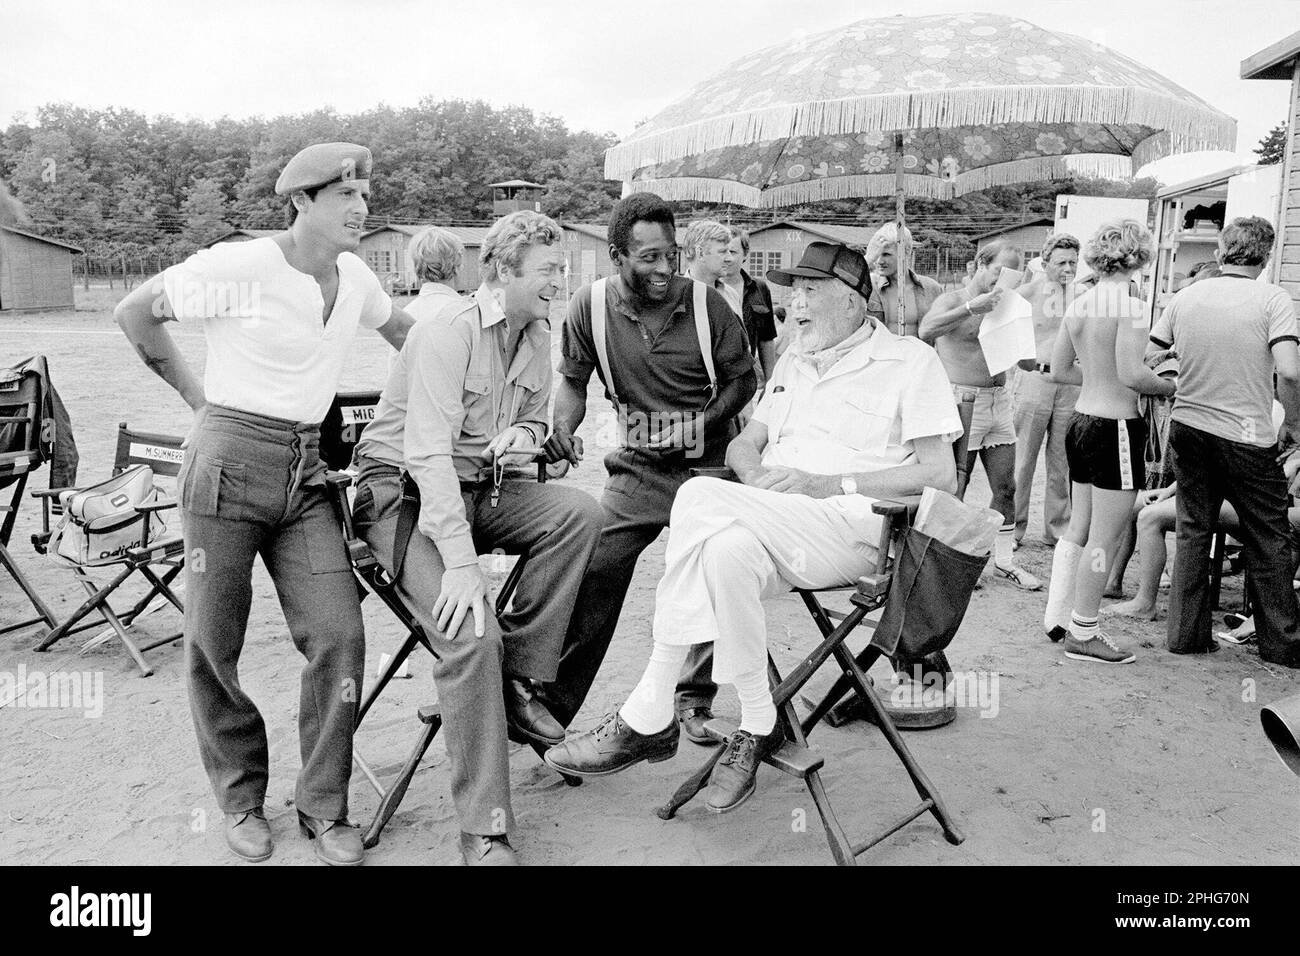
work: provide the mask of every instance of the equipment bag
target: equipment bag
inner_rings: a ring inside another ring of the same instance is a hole
[[[101,483],[79,490],[68,490],[59,495],[65,513],[51,540],[47,553],[78,565],[91,566],[116,563],[129,549],[141,547],[165,534],[168,527],[160,512],[140,512],[139,507],[157,503],[162,497],[153,484],[153,471],[146,465],[136,465]]]

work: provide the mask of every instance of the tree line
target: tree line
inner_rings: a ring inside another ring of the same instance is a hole
[[[495,108],[484,102],[426,98],[413,108],[381,106],[353,115],[325,109],[301,115],[209,121],[146,116],[128,109],[95,110],[62,103],[40,107],[34,120],[18,119],[0,133],[0,223],[24,223],[39,232],[84,246],[90,256],[177,259],[234,227],[277,228],[283,224],[285,200],[274,195],[274,183],[287,158],[313,141],[350,140],[371,147],[378,167],[372,183],[371,215],[379,220],[490,220],[490,182],[520,178],[546,184],[543,211],[569,221],[603,221],[620,193],[620,184],[603,179],[604,151],[617,141],[613,134],[569,130],[559,118],[520,107]],[[1078,178],[993,188],[948,201],[908,199],[908,214],[921,245],[960,253],[970,248],[970,237],[1016,220],[1052,216],[1058,193],[1154,198],[1158,184],[1153,178],[1123,182]],[[779,218],[875,223],[892,219],[892,198],[832,201],[779,210]],[[754,211],[701,203],[680,203],[682,216],[742,214],[754,222]],[[1261,162],[1274,159],[1285,133],[1280,128],[1261,141]]]

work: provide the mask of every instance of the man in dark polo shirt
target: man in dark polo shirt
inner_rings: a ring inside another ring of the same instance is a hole
[[[636,192],[615,205],[609,224],[610,256],[618,274],[595,284],[603,288],[605,359],[601,358],[592,319],[592,284],[574,294],[562,334],[562,355],[548,451],[575,464],[582,459],[582,441],[574,433],[585,417],[587,383],[596,370],[617,413],[623,444],[605,457],[607,479],[601,502],[606,514],[605,528],[578,595],[555,682],[546,687],[545,697],[552,714],[566,726],[581,707],[609,646],[639,555],[666,528],[676,491],[690,476],[691,467],[722,465],[737,415],[754,394],[756,379],[742,324],[720,293],[674,273],[677,251],[672,209],[657,195]],[[712,680],[712,647],[704,644],[689,657],[677,693],[677,710],[687,737],[699,743],[709,743],[703,731],[717,687]],[[702,351],[694,304],[701,297],[705,304],[712,375]]]

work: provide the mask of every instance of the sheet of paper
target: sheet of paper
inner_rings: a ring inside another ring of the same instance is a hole
[[[978,336],[990,374],[996,375],[1010,368],[1022,359],[1032,359],[1036,357],[1036,348],[1030,303],[1014,291],[1005,291],[994,310],[987,314],[982,322]]]
[[[1007,291],[1011,291],[1017,288],[1021,284],[1023,273],[1020,271],[1003,267],[1000,271],[999,276],[995,284],[995,288],[1003,289]]]

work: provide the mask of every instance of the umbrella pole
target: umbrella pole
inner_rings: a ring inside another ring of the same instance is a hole
[[[904,286],[907,276],[905,271],[911,264],[903,260],[904,245],[902,241],[904,222],[904,161],[902,132],[895,133],[895,214],[897,243],[895,248],[896,274],[895,278],[896,298],[896,332],[901,337],[905,335],[906,323]]]

